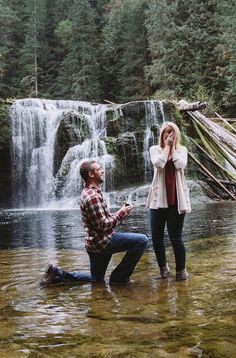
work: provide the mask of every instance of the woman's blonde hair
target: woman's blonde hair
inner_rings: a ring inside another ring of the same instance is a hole
[[[161,126],[159,138],[159,145],[162,147],[164,147],[163,135],[164,131],[168,126],[172,127],[175,134],[176,140],[175,144],[175,148],[176,148],[180,145],[181,139],[181,134],[179,128],[175,123],[171,122],[164,122],[162,126]]]

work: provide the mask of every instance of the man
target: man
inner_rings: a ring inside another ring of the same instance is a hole
[[[132,211],[132,205],[124,205],[116,212],[112,214],[109,210],[106,202],[102,195],[100,187],[104,180],[103,176],[104,172],[100,164],[94,160],[90,160],[83,163],[80,167],[80,174],[85,183],[85,186],[81,194],[81,202],[80,207],[86,235],[85,244],[90,260],[90,270],[93,281],[103,281],[108,265],[113,254],[118,252],[127,251],[119,265],[112,271],[110,278],[110,284],[121,283],[128,283],[131,275],[137,263],[141,257],[148,244],[148,239],[144,234],[130,233],[114,232],[114,228]]]
[[[132,210],[132,205],[123,205],[116,213],[111,213],[108,208],[105,200],[102,195],[101,186],[104,180],[103,176],[104,172],[100,164],[94,160],[90,160],[83,163],[80,167],[80,174],[86,185],[81,193],[80,202],[81,213],[86,235],[85,240],[85,246],[90,259],[90,268],[91,276],[85,273],[75,272],[67,272],[54,266],[50,265],[46,269],[44,277],[40,284],[43,286],[53,283],[65,282],[86,281],[100,282],[104,281],[106,270],[113,254],[116,253],[126,251],[125,255],[117,267],[112,272],[110,278],[110,284],[126,284],[130,282],[130,277],[148,244],[148,239],[144,234],[115,232],[114,229]]]

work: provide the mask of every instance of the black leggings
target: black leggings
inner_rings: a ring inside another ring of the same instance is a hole
[[[161,268],[166,265],[166,256],[164,240],[164,236],[165,224],[167,224],[167,228],[169,237],[173,247],[175,257],[176,269],[177,273],[185,268],[186,257],[186,253],[184,244],[182,240],[182,233],[185,215],[185,213],[179,214],[178,211],[177,206],[173,206],[168,208],[150,209],[150,218],[151,230],[153,246],[159,267]]]

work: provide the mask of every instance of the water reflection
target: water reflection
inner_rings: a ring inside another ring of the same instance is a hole
[[[32,211],[26,210],[24,211],[0,211],[0,248],[16,248],[23,247],[27,248],[74,249],[83,249],[83,227],[81,221],[80,210],[58,211]],[[186,216],[186,218],[183,235],[186,241],[202,237],[206,237],[227,235],[235,232],[236,222],[236,202],[218,202],[199,205],[193,208],[192,212]],[[149,212],[143,207],[137,207],[119,228],[119,230],[136,231],[145,232],[150,238],[149,219]]]
[[[186,282],[175,282],[172,275],[171,280],[159,280],[155,255],[150,247],[141,260],[133,276],[135,283],[129,286],[90,285],[92,284],[61,286],[39,290],[38,281],[46,265],[49,261],[71,270],[89,270],[89,261],[83,246],[83,232],[78,211],[58,212],[2,212],[0,231],[1,236],[0,265],[1,272],[0,281],[0,332],[1,337],[0,356],[5,357],[135,357],[217,357],[234,358],[236,349],[235,334],[236,308],[235,304],[236,264],[236,225],[235,203],[219,203],[200,206],[186,217],[185,236],[188,251],[187,262],[190,279]],[[127,222],[123,224],[123,229],[148,232],[149,228],[147,212],[144,208],[137,208]],[[173,276],[174,261],[171,247],[168,248],[167,255]],[[121,253],[113,257],[108,269],[108,275],[120,259]]]
[[[234,333],[235,329],[235,319],[236,247],[236,237],[210,238],[204,251],[204,239],[188,243],[188,263],[190,278],[188,282],[176,282],[172,279],[164,281],[157,279],[155,258],[151,251],[147,252],[140,262],[134,275],[135,284],[128,286],[93,285],[89,284],[62,286],[39,290],[36,283],[44,258],[43,250],[21,250],[1,251],[0,264],[2,270],[0,302],[1,316],[1,335],[6,343],[1,345],[7,357],[13,351],[18,352],[26,347],[28,352],[53,357],[61,356],[66,357],[104,357],[108,356],[115,357],[125,356],[138,357],[160,356],[171,357],[209,356],[216,357],[234,357],[235,347]],[[63,250],[60,255],[61,263],[73,266],[79,263],[77,250]],[[110,271],[120,258],[117,254],[111,264]],[[168,251],[170,266],[174,266],[171,253]],[[38,261],[33,261],[31,257],[38,257]],[[79,252],[79,256],[83,258],[83,253]],[[213,245],[217,239],[217,246]]]

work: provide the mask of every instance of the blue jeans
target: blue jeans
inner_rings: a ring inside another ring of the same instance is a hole
[[[158,264],[160,268],[164,267],[166,264],[166,256],[164,240],[164,233],[166,223],[167,225],[167,229],[170,240],[172,244],[175,257],[176,269],[177,272],[183,270],[185,267],[186,257],[186,253],[184,244],[182,240],[182,233],[185,215],[185,213],[179,214],[178,211],[177,206],[173,206],[168,208],[150,209],[150,222],[152,239],[154,251],[157,259]]]
[[[53,279],[53,283],[60,283],[64,282],[64,283],[83,282],[91,282],[92,280],[92,278],[90,274],[84,272],[76,271],[72,272],[68,272],[60,268],[56,267],[54,267],[54,271],[56,276],[54,280]]]
[[[143,254],[147,246],[149,241],[146,235],[137,233],[128,233],[118,232],[114,233],[111,239],[104,250],[99,253],[94,253],[88,252],[90,260],[90,269],[93,282],[94,281],[104,281],[105,274],[109,263],[113,254],[116,253],[126,251],[126,254],[118,265],[112,272],[110,278],[110,283],[128,283],[130,277],[134,270],[136,265]]]

